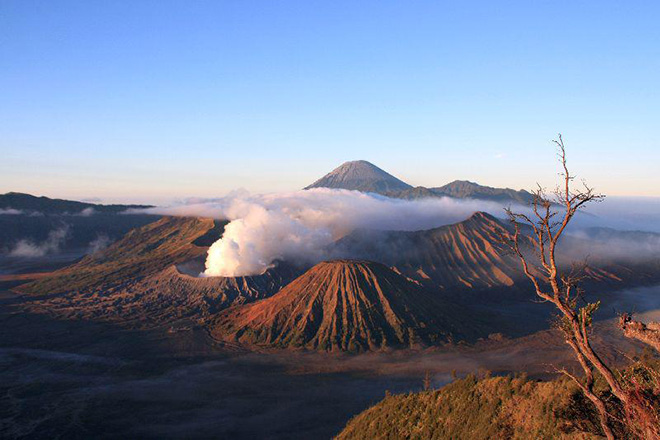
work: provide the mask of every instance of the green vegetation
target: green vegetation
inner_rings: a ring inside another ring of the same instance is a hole
[[[469,375],[440,389],[400,395],[387,395],[382,401],[353,418],[336,438],[340,440],[357,439],[472,439],[589,439],[602,438],[603,433],[595,407],[572,380],[564,376],[548,381],[529,380],[525,375],[497,377]],[[627,383],[635,385],[636,393],[647,398],[653,405],[651,412],[660,415],[660,362],[654,354],[647,351],[624,370],[616,371],[617,376]],[[638,438],[625,422],[630,416],[618,400],[608,392],[606,384],[601,377],[597,377],[594,390],[607,404],[607,411],[617,422],[612,425],[612,430],[616,438]]]
[[[387,396],[381,402],[352,419],[336,439],[494,439],[498,438],[515,439],[577,439],[598,438],[593,434],[585,432],[581,429],[594,427],[591,411],[587,408],[570,414],[585,418],[577,422],[564,418],[579,391],[575,385],[564,378],[548,382],[530,381],[525,376],[509,377],[487,377],[480,380],[472,374],[438,390]]]

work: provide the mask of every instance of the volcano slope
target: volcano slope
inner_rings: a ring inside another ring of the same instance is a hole
[[[302,348],[323,351],[358,352],[391,348],[428,346],[450,341],[455,337],[460,338],[474,336],[480,327],[456,306],[446,303],[436,295],[430,294],[419,284],[395,272],[382,264],[366,261],[338,260],[319,263],[270,298],[243,306],[231,308],[221,313],[211,328],[213,338],[250,345],[284,348]]]
[[[88,319],[117,322],[135,327],[146,327],[169,324],[185,318],[200,321],[216,312],[232,305],[245,303],[270,296],[301,272],[292,266],[280,264],[260,275],[234,278],[202,278],[183,273],[177,267],[204,257],[208,248],[200,244],[207,244],[217,239],[223,230],[213,219],[166,217],[156,222],[131,231],[121,240],[103,251],[84,257],[81,261],[14,290],[35,297],[27,306],[34,311],[45,311],[63,318]]]
[[[529,286],[521,270],[520,261],[501,240],[511,240],[512,232],[509,225],[484,212],[477,212],[469,218],[458,223],[421,231],[355,231],[340,240],[331,252],[338,257],[348,256],[378,261],[393,267],[407,276],[435,289],[456,291],[465,290],[473,291],[528,292]],[[610,284],[619,289],[624,282],[640,284],[657,281],[660,276],[660,259],[656,257],[634,260],[622,255],[615,255],[611,258],[603,255],[591,256],[590,265],[586,270],[589,277],[588,283]],[[566,266],[577,260],[584,259],[593,249],[601,255],[604,246],[593,241],[567,236],[561,247],[563,252],[557,258]]]
[[[510,231],[506,226],[487,213],[478,212],[462,222],[433,229],[418,231],[372,231],[360,230],[348,235],[338,242],[334,251],[340,255],[348,254],[367,259],[379,261],[395,267],[407,276],[440,289],[463,288],[489,288],[497,286],[512,286],[520,274],[519,263],[501,243],[501,238],[509,235]]]
[[[204,254],[205,248],[194,245],[193,242],[215,226],[212,219],[165,217],[157,221],[130,231],[120,240],[101,252],[85,256],[82,260],[68,267],[56,272],[52,276],[21,287],[20,291],[37,295],[54,295],[82,291],[87,292],[119,288],[127,284],[133,283],[162,270],[173,264],[181,263]]]
[[[402,181],[367,161],[361,160],[344,163],[332,171],[304,189],[319,188],[336,188],[384,194],[412,189],[410,185]]]

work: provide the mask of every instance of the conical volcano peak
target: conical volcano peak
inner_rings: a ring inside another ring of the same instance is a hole
[[[319,188],[332,188],[354,190],[366,192],[372,192],[384,194],[388,192],[405,190],[413,187],[395,177],[369,162],[364,160],[358,160],[344,163],[320,179],[304,189]]]
[[[481,236],[488,236],[490,245],[497,247],[501,244],[502,237],[507,236],[511,233],[511,227],[509,223],[490,214],[482,211],[477,211],[467,219],[454,225],[450,225],[448,229],[455,229],[465,231],[473,231],[471,232],[477,235],[472,238],[475,238]]]
[[[350,290],[349,286],[359,286],[362,282],[372,285],[377,285],[379,278],[402,277],[384,264],[373,261],[358,259],[338,259],[321,262],[309,269],[306,274],[314,279],[333,280],[333,288],[342,291],[346,289]],[[407,278],[406,281],[417,284],[417,282]],[[314,281],[312,284],[317,285]]]
[[[494,216],[486,212],[482,211],[476,211],[470,216],[468,220],[470,220],[481,221],[490,223],[491,222],[499,222],[501,221]]]
[[[314,266],[311,270],[318,271],[332,271],[345,270],[347,269],[352,270],[357,268],[364,269],[368,268],[373,269],[388,269],[386,266],[380,263],[372,261],[359,259],[350,259],[340,259],[323,261]]]
[[[345,176],[351,178],[382,178],[393,177],[388,173],[370,162],[365,160],[357,160],[353,161],[346,161],[327,175],[336,175]]]
[[[324,351],[364,351],[388,348],[433,345],[447,340],[450,334],[459,335],[465,331],[458,309],[426,291],[421,285],[395,272],[383,264],[358,260],[336,260],[317,264],[273,296],[263,301],[227,310],[219,315],[211,333],[215,338],[236,343],[284,348],[303,348]]]

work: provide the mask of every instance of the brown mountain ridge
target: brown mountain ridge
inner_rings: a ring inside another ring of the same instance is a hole
[[[477,212],[464,221],[427,230],[415,231],[385,231],[357,230],[338,241],[331,252],[339,258],[346,256],[378,261],[395,268],[406,276],[416,280],[431,288],[446,291],[510,291],[529,288],[518,259],[502,241],[511,238],[512,233],[510,225],[485,212]],[[590,239],[566,236],[558,260],[567,266],[589,256],[587,273],[591,278],[586,281],[610,284],[614,287],[621,285],[623,281],[641,284],[658,280],[660,264],[658,257],[643,259],[633,259],[624,255],[590,257],[590,252],[602,253],[603,246]]]
[[[166,217],[130,232],[107,249],[85,257],[75,264],[15,289],[33,297],[28,306],[60,317],[118,322],[135,328],[168,325],[183,319],[205,326],[211,324],[214,337],[256,345],[332,350],[360,351],[386,348],[433,345],[452,339],[468,339],[476,332],[465,325],[464,314],[453,302],[470,303],[471,293],[482,291],[494,301],[500,301],[510,293],[516,298],[529,293],[518,262],[499,241],[510,232],[508,226],[489,214],[478,212],[462,222],[429,230],[409,232],[385,231],[356,231],[339,241],[332,253],[343,262],[321,263],[293,282],[304,270],[288,262],[280,262],[263,274],[243,277],[198,277],[208,246],[222,234],[222,223],[211,219]],[[589,270],[594,282],[616,286],[631,282],[641,284],[658,279],[660,264],[645,260],[640,263],[613,261],[600,262]],[[253,308],[233,308],[230,315],[221,312],[228,308],[256,302]],[[568,249],[580,249],[579,240],[572,240]],[[261,301],[276,294],[277,300]]]
[[[361,258],[380,261],[387,265],[394,266],[402,273],[411,278],[440,289],[510,287],[521,276],[519,263],[501,243],[501,238],[511,235],[508,226],[489,214],[482,212],[477,212],[464,221],[432,229],[419,231],[372,231],[360,230],[348,235],[337,243],[335,252],[339,254],[349,254]]]
[[[223,229],[212,219],[196,218],[165,217],[155,222],[130,232],[121,240],[105,250],[85,257],[80,261],[39,280],[20,286],[16,291],[41,298],[30,303],[29,307],[65,318],[85,319],[117,322],[135,327],[149,327],[170,324],[178,320],[187,319],[200,322],[222,309],[268,297],[297,276],[301,270],[285,263],[279,263],[261,275],[241,277],[193,277],[183,268],[204,258],[208,248],[194,243],[212,243],[214,234],[219,236]]]
[[[450,341],[454,337],[463,337],[476,334],[478,326],[461,318],[465,317],[457,307],[426,291],[420,284],[405,277],[382,264],[368,261],[338,260],[319,263],[270,298],[243,306],[231,308],[221,313],[211,328],[211,334],[216,339],[250,345],[283,348],[302,348],[314,350],[359,352],[392,348],[430,346]]]

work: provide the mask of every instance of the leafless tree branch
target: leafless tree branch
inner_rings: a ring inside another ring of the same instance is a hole
[[[520,260],[524,274],[531,282],[538,297],[544,302],[551,302],[560,312],[559,326],[564,333],[566,342],[573,350],[585,374],[584,382],[565,370],[560,371],[574,380],[584,394],[598,409],[601,427],[607,438],[614,438],[604,400],[593,390],[595,370],[604,379],[610,391],[637,420],[656,420],[648,414],[648,406],[634,397],[593,348],[590,341],[590,332],[593,315],[599,306],[598,302],[578,307],[578,300],[582,293],[579,284],[585,277],[586,262],[574,265],[570,271],[565,272],[558,266],[556,254],[559,240],[578,211],[589,203],[602,201],[604,197],[584,182],[581,190],[573,190],[572,183],[575,178],[569,171],[564,142],[561,133],[553,143],[557,147],[562,179],[554,194],[554,199],[550,199],[540,185],[533,193],[534,199],[531,205],[532,216],[506,209],[507,216],[513,227],[513,233],[507,243]],[[621,324],[625,332],[660,349],[660,325],[656,328],[643,327],[629,319],[622,319]],[[653,438],[660,436],[659,428],[646,423],[641,429],[644,435]],[[523,245],[531,245],[538,260],[538,266],[534,266],[522,249]],[[532,266],[540,270],[531,271]],[[523,226],[527,227],[523,234]]]

